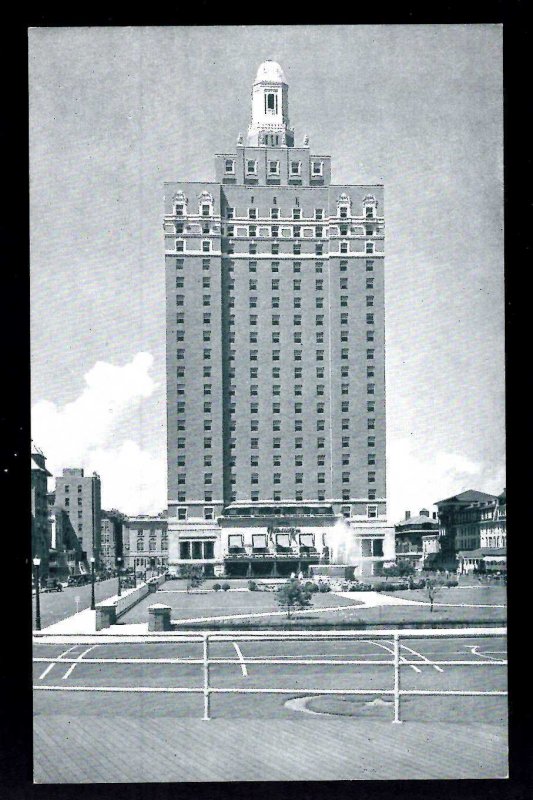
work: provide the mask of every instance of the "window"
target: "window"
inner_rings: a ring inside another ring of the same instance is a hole
[[[177,511],[178,519],[181,520],[186,520],[187,518],[187,508],[180,508],[178,507]],[[183,558],[187,558],[189,556],[180,556]],[[181,543],[182,545],[187,544],[187,545],[190,543]]]
[[[315,287],[317,291],[322,291],[323,289],[323,279],[316,279],[315,283]]]
[[[367,421],[367,427],[370,431],[371,430],[375,429],[375,419],[373,418],[368,418]]]
[[[296,279],[294,280],[293,281],[293,289],[297,291],[301,290],[301,281],[300,279]]]
[[[265,92],[265,114],[277,114],[278,108],[278,97],[277,93],[273,92]]]
[[[301,244],[299,243],[294,243],[293,246],[293,254],[296,255],[300,255],[301,253]]]
[[[372,472],[368,472],[368,482],[370,483],[374,483],[375,481],[375,472],[371,471]]]
[[[210,252],[211,247],[211,243],[209,240],[205,240],[203,241],[202,242],[202,252]]]
[[[296,308],[301,308],[301,297],[299,296],[295,296],[293,299],[293,307]]]
[[[280,394],[281,386],[278,384],[274,384],[272,387],[272,394],[275,396],[280,396]]]
[[[253,243],[250,243],[249,246],[249,254],[254,255],[257,253],[257,244]]]
[[[300,175],[301,171],[301,162],[295,161],[291,161],[291,175]]]
[[[300,344],[302,341],[302,335],[301,331],[295,331],[294,334],[293,339],[294,337],[294,342]]]
[[[258,230],[257,229],[255,225],[250,225],[248,229],[248,233],[249,237],[254,237],[257,235],[256,231]]]
[[[293,229],[293,235],[296,239],[297,238],[301,237],[301,227],[299,226],[294,226]]]
[[[274,473],[273,476],[273,484],[275,484],[276,485],[281,483],[281,474],[279,473]]]
[[[272,308],[279,308],[280,304],[280,300],[279,296],[272,296],[271,303]]]
[[[257,218],[257,209],[255,208],[249,208],[248,211],[248,218],[251,219],[256,220]]]
[[[322,315],[316,315],[315,320],[316,326],[323,326],[324,316]]]
[[[281,439],[276,437],[277,438],[273,438],[273,449],[280,449],[281,447]]]
[[[348,305],[348,296],[344,295],[341,295],[340,298],[340,306],[343,307],[347,307]]]
[[[296,419],[294,423],[294,428],[296,432],[301,432],[303,429],[303,421],[300,419]]]
[[[271,252],[274,256],[275,255],[279,254],[279,243],[272,243],[271,248]]]
[[[280,368],[278,367],[273,367],[272,370],[272,377],[276,379],[279,379],[280,375]]]
[[[349,348],[342,348],[341,351],[341,359],[346,360],[349,358]]]
[[[295,449],[302,449],[303,447],[303,439],[300,437],[296,437],[295,440]]]
[[[270,213],[271,219],[279,219],[279,208],[271,208]]]
[[[176,341],[182,342],[183,340],[184,342],[185,334],[184,330],[180,329],[176,331]]]
[[[235,161],[232,159],[226,159],[225,162],[225,170],[226,174],[234,174],[235,172]]]
[[[300,220],[301,218],[301,210],[298,206],[298,208],[293,208],[292,212],[292,216],[293,220]]]
[[[176,240],[176,252],[184,252],[185,249],[183,240]]]
[[[249,282],[249,289],[253,291],[257,290],[257,279],[250,279]]]
[[[320,256],[323,255],[323,244],[321,243],[316,243],[315,248],[315,254]]]
[[[279,278],[275,279],[272,279],[272,287],[271,285],[272,290],[279,290]]]
[[[374,394],[375,392],[375,384],[373,384],[369,383],[368,385],[367,383],[367,394]]]
[[[272,353],[272,360],[275,361],[279,361],[280,359],[280,350],[273,350]]]
[[[369,307],[373,307],[374,301],[374,297],[373,295],[370,295],[366,296],[366,306]]]
[[[300,273],[301,271],[301,262],[297,261],[294,261],[293,264],[293,272],[296,273]]]
[[[373,271],[374,266],[374,262],[370,260],[367,260],[366,263],[366,271]]]
[[[268,174],[272,176],[276,176],[279,175],[280,171],[280,162],[278,161],[269,161],[268,164]]]
[[[340,289],[343,290],[347,290],[348,288],[348,278],[346,277],[341,277],[340,280]]]
[[[366,338],[367,342],[373,342],[374,340],[374,331],[372,330],[368,330],[367,333]]]
[[[250,448],[253,449],[258,449],[258,439],[256,438],[252,438],[250,441]]]
[[[372,277],[367,277],[366,280],[366,289],[373,289],[374,287],[374,278]]]
[[[271,236],[275,238],[279,236],[279,228],[276,224],[276,226],[271,226]]]
[[[345,448],[349,448],[350,444],[350,437],[348,436],[343,436],[342,439],[342,447]]]
[[[251,160],[247,160],[247,174],[257,174],[257,161]]]
[[[315,176],[321,176],[323,173],[323,162],[319,161],[313,161],[312,164],[312,175]]]
[[[318,309],[320,309],[324,307],[324,298],[322,297],[316,297],[315,300],[315,307]]]
[[[375,401],[368,401],[367,404],[367,410],[369,413],[373,413],[375,410]]]
[[[374,243],[372,242],[366,242],[365,248],[365,252],[368,254],[370,254],[374,253]]]
[[[375,373],[374,367],[367,367],[367,378],[373,378]]]
[[[233,219],[234,217],[234,208],[230,207],[227,207],[226,210],[226,215],[227,219]]]
[[[324,218],[324,214],[323,209],[315,209],[315,219],[318,220],[323,220]]]

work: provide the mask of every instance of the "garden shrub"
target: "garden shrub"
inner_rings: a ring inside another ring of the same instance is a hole
[[[227,582],[222,584],[221,589],[226,592],[227,591],[231,588],[230,587],[229,582],[228,584]]]
[[[257,591],[258,589],[257,583],[253,580],[249,580],[248,583],[248,589],[251,591]]]
[[[212,588],[213,588],[214,591],[219,591],[221,589],[221,585],[219,583],[215,583]]]

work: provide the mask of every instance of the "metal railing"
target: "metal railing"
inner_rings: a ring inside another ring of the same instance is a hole
[[[201,687],[166,687],[68,686],[34,685],[34,690],[57,691],[82,691],[140,693],[203,694],[203,720],[211,720],[211,696],[218,694],[320,695],[325,696],[354,695],[387,695],[393,697],[394,709],[393,723],[401,723],[401,698],[408,696],[457,696],[466,697],[489,696],[507,696],[507,690],[407,689],[401,687],[401,666],[456,666],[507,666],[507,660],[483,659],[481,655],[476,660],[460,659],[427,659],[420,653],[421,658],[409,659],[399,653],[401,639],[468,639],[506,637],[507,628],[465,628],[460,629],[426,629],[334,631],[260,631],[224,633],[212,632],[152,635],[127,635],[98,637],[93,635],[75,637],[79,644],[96,644],[127,643],[131,644],[185,642],[202,644],[202,658],[127,658],[33,657],[34,662],[70,664],[165,664],[194,664],[202,666],[203,681]],[[210,666],[231,665],[315,665],[392,666],[394,673],[393,689],[323,689],[314,687],[300,688],[222,688],[212,686],[210,680]],[[357,639],[389,639],[393,648],[391,659],[368,660],[360,659],[272,657],[265,658],[255,657],[211,658],[209,647],[214,642],[303,641],[357,641]],[[41,643],[48,638],[58,639],[62,637],[43,634],[33,637]]]

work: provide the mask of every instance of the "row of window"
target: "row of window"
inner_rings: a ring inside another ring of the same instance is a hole
[[[342,236],[348,236],[350,232],[349,224],[341,224],[337,228],[333,227],[329,232],[329,237]],[[257,233],[258,229],[256,225],[247,225],[247,234],[240,234],[241,237],[246,236],[252,238],[266,235]],[[379,232],[378,228],[366,226],[364,234],[356,233],[355,236],[371,236],[378,235]],[[327,235],[323,226],[315,226],[313,230],[314,232],[314,238],[322,238]],[[272,238],[280,238],[280,230],[278,225],[270,225],[270,233],[268,235]],[[293,238],[302,238],[302,227],[294,225],[290,236]],[[231,238],[235,236],[235,225],[227,225],[226,230],[226,236]],[[176,228],[176,235],[183,235],[183,226],[179,224]],[[208,234],[210,230],[208,225],[202,225],[202,233]]]
[[[270,208],[269,217],[272,220],[286,220],[291,219],[294,221],[303,220],[325,221],[326,217],[322,208],[315,208],[313,217],[307,218],[302,216],[302,211],[300,207],[292,208],[290,217],[280,216],[280,209],[277,205]],[[352,218],[349,205],[339,205],[337,208],[337,218],[345,219]],[[203,217],[209,217],[213,215],[213,206],[209,203],[202,203],[199,208],[199,214]],[[177,203],[174,208],[174,212],[177,217],[183,217],[187,215],[187,207],[181,203]],[[376,219],[374,206],[366,206],[364,209],[364,218],[367,220]],[[224,211],[224,215],[227,220],[232,220],[237,219],[235,212],[235,208],[227,206]],[[247,219],[259,219],[258,214],[258,209],[254,207],[247,208]],[[336,218],[330,215],[326,219],[331,220]],[[237,217],[243,220],[245,217]]]
[[[275,177],[280,176],[281,162],[278,160],[271,159],[267,161],[267,175]],[[319,160],[311,160],[311,177],[323,177],[324,162]],[[236,169],[236,160],[231,158],[226,158],[224,162],[225,172],[226,175],[235,175]],[[248,159],[246,162],[246,174],[252,176],[257,175],[258,161]],[[290,161],[289,173],[294,176],[300,176],[302,165],[300,161]]]
[[[257,272],[258,260],[248,260],[248,268],[250,272]],[[211,265],[211,258],[202,258],[202,269],[205,271],[209,270]],[[341,259],[339,265],[339,270],[343,272],[347,271],[349,263],[347,259]],[[175,263],[176,269],[180,270],[184,268],[185,258],[177,257]],[[301,271],[302,261],[293,261],[293,272],[297,273]],[[320,261],[314,262],[315,266],[315,272],[320,273],[323,271],[324,263]],[[370,260],[366,260],[365,266],[367,272],[372,272],[374,267],[374,261]],[[271,268],[272,272],[279,272],[280,261],[271,261]],[[235,265],[235,261],[231,260],[227,260],[227,267],[230,272],[234,271]],[[194,262],[190,262],[192,266],[196,266]],[[356,263],[352,258],[352,264],[355,265]]]
[[[316,444],[316,449],[325,449],[326,445],[326,441],[325,437],[317,437]],[[177,437],[177,450],[186,449],[186,441],[185,437]],[[294,450],[303,449],[303,438],[297,436],[294,441]],[[350,436],[343,436],[341,439],[341,448],[350,448]],[[281,449],[281,438],[275,436],[272,440],[272,449]],[[250,450],[259,449],[259,439],[254,437],[250,439]],[[204,437],[204,449],[212,449],[212,441],[211,437]],[[231,437],[229,440],[229,449],[235,449],[237,445],[235,438]]]
[[[269,210],[269,216],[270,220],[282,220],[303,221],[307,220],[312,221],[323,221],[336,218],[330,215],[326,217],[323,208],[315,208],[313,217],[307,218],[302,216],[302,209],[298,206],[291,209],[290,216],[280,216],[280,207],[276,205]],[[260,219],[258,215],[258,208],[248,206],[246,216],[240,216],[239,219],[246,219],[256,220]],[[337,209],[337,217],[343,219],[351,218],[349,206],[345,205],[339,205]],[[224,215],[227,220],[234,220],[238,217],[235,213],[235,207],[225,207]],[[365,219],[375,219],[374,209],[371,205],[365,209],[364,215]]]
[[[179,544],[184,546],[180,553],[180,557],[185,560],[201,558],[201,542],[193,541],[183,541]],[[377,556],[382,555],[382,539],[369,539],[363,541],[365,551],[362,555],[372,555]],[[367,505],[367,516],[370,518],[377,518],[378,514],[378,507],[373,505]],[[183,521],[187,519],[187,507],[181,507],[177,509],[177,516],[178,520]],[[210,507],[204,507],[204,520],[214,520],[214,509]],[[352,513],[351,505],[342,505],[341,512],[344,517],[350,517]],[[212,558],[211,551],[208,547],[204,552],[204,558]],[[275,491],[273,500],[277,501],[281,500],[281,494]],[[230,496],[233,503],[236,499],[236,494],[234,491]],[[303,499],[303,497],[295,497],[296,501]],[[204,546],[211,544],[208,542],[203,542]],[[325,499],[324,495],[318,498],[322,500]],[[296,494],[302,494],[299,490]],[[376,499],[371,497],[369,495],[369,499]],[[322,491],[318,494],[324,494]]]
[[[346,290],[349,288],[348,277],[341,276],[339,280],[340,290]],[[184,275],[176,275],[176,288],[184,288],[185,284],[185,279]],[[324,287],[324,279],[318,277],[315,281],[315,291],[323,291]],[[249,278],[249,290],[254,291],[258,290],[258,283],[257,278]],[[273,278],[271,281],[271,289],[276,291],[280,289],[280,278]],[[210,276],[203,276],[202,281],[202,288],[206,289],[211,287]],[[293,291],[301,291],[301,279],[293,279]],[[374,278],[366,278],[366,289],[374,289]],[[230,279],[227,285],[227,289],[231,290],[235,288],[234,280]]]
[[[351,453],[343,453],[341,459],[341,466],[349,466],[351,462]],[[316,462],[318,467],[325,466],[326,460],[326,455],[322,453],[318,453],[316,457]],[[177,455],[177,467],[185,467],[186,463],[186,459],[185,452]],[[259,454],[250,454],[250,467],[259,467]],[[294,459],[294,467],[302,467],[304,458],[303,454],[295,454]],[[281,466],[281,454],[272,454],[272,462],[274,467]],[[212,467],[212,455],[204,455],[204,467]],[[236,466],[237,457],[234,455],[229,458],[229,465],[231,469]],[[375,437],[368,437],[368,447],[375,447]]]
[[[175,248],[176,252],[181,253],[186,252],[186,240],[177,238],[175,244]],[[212,251],[212,244],[211,240],[202,240],[201,245],[201,253],[208,253]],[[375,254],[375,243],[372,241],[365,241],[365,254]],[[349,253],[349,245],[348,241],[340,241],[340,253]],[[315,243],[315,255],[324,255],[324,245],[320,243]],[[301,243],[293,243],[293,255],[301,255]],[[279,244],[272,243],[271,253],[274,255],[279,255]],[[257,254],[257,245],[249,245],[249,254]],[[252,233],[252,227],[251,225],[248,236],[253,238],[257,236],[255,228]],[[234,252],[233,244],[228,244],[226,252],[230,254]],[[191,252],[197,252],[195,247]]]

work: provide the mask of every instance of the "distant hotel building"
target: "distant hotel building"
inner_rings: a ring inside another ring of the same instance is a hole
[[[175,182],[165,184],[165,239],[167,323],[168,497],[169,564],[175,569],[192,564],[203,567],[206,574],[251,575],[285,574],[331,558],[357,565],[356,574],[371,574],[376,563],[394,559],[394,531],[386,525],[385,455],[384,218],[382,185],[331,185],[331,156],[311,154],[307,137],[296,147],[289,121],[288,88],[281,66],[268,60],[260,65],[252,92],[252,116],[246,142],[239,136],[235,152],[215,155],[215,182]]]
[[[460,572],[478,571],[506,571],[506,490],[497,496],[474,490],[468,490],[457,495],[437,502],[439,522],[439,534],[440,546],[439,561],[444,566],[456,566]]]
[[[101,515],[101,549],[100,553],[101,561],[101,565],[108,570],[115,570],[117,566],[117,558],[122,558],[123,554],[123,527],[124,515],[115,510],[106,511],[102,510]]]
[[[75,532],[79,540],[82,551],[86,554],[87,562],[93,555],[99,566],[100,560],[101,512],[101,484],[99,476],[95,473],[90,476],[85,476],[82,468],[67,468],[63,470],[63,475],[55,478],[55,504],[66,511]]]

